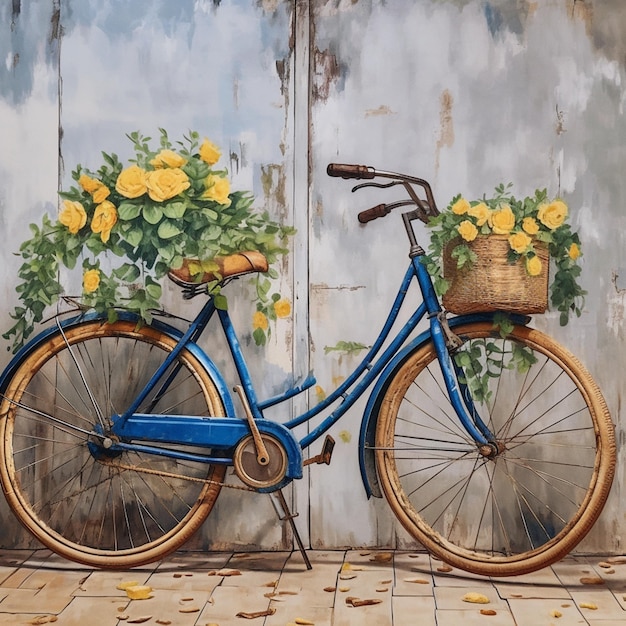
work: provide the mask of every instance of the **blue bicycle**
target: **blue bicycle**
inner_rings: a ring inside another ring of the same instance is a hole
[[[114,324],[89,312],[59,319],[21,349],[0,377],[0,480],[9,505],[21,523],[47,547],[69,559],[100,568],[128,568],[156,560],[177,549],[205,522],[223,486],[277,494],[289,514],[281,489],[302,476],[304,464],[330,462],[334,442],[327,432],[368,389],[370,394],[361,425],[358,459],[367,496],[385,497],[404,528],[429,551],[453,566],[484,575],[514,575],[538,569],[558,560],[575,547],[596,521],[607,498],[615,468],[614,428],[599,388],[576,358],[546,335],[528,326],[529,317],[511,315],[511,327],[503,334],[490,313],[447,317],[435,293],[412,225],[438,213],[430,186],[422,179],[363,166],[330,164],[329,175],[364,180],[359,186],[402,189],[405,198],[359,213],[362,224],[402,207],[410,260],[387,319],[367,355],[336,391],[298,417],[280,423],[264,418],[264,412],[315,385],[312,376],[277,397],[258,399],[235,329],[227,311],[216,308],[206,286],[171,274],[188,296],[203,294],[208,298],[196,318],[181,330],[164,314],[147,326],[122,310]],[[233,394],[210,356],[197,345],[211,320],[223,330],[240,382]],[[223,263],[222,283],[267,268],[259,253],[244,253]],[[411,286],[420,290],[423,299],[404,324],[395,323]],[[473,399],[470,381],[477,367],[490,372],[487,392]],[[293,429],[323,414],[306,436],[297,440]],[[304,452],[326,435],[320,453],[303,460]],[[235,485],[224,480],[230,467],[240,481]],[[420,334],[415,327],[426,318],[430,327]],[[518,355],[531,354],[520,367]]]

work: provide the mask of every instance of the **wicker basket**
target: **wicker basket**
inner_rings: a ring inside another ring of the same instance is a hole
[[[460,241],[456,240],[449,243],[444,250],[443,264],[444,276],[451,285],[443,297],[443,303],[446,309],[456,314],[478,312],[503,311],[525,313],[542,313],[547,309],[548,297],[548,278],[549,256],[546,244],[535,242],[535,250],[542,263],[541,273],[536,276],[529,276],[522,259],[513,265],[507,262],[509,247],[507,235],[491,235],[478,238],[467,244],[477,256],[477,260],[468,268],[457,269],[456,260],[452,258],[450,252]]]

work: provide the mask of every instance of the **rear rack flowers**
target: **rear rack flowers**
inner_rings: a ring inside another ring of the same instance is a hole
[[[185,259],[194,259],[189,268],[200,277],[206,272],[218,272],[215,258],[246,250],[257,250],[265,255],[270,265],[286,252],[286,239],[296,231],[271,219],[268,213],[254,210],[251,192],[231,191],[226,169],[215,168],[222,151],[214,144],[193,130],[181,141],[171,142],[166,131],[160,128],[160,145],[155,151],[150,145],[151,139],[136,132],[127,135],[134,147],[134,158],[124,165],[115,154],[102,153],[104,162],[95,173],[79,164],[71,174],[77,185],[60,193],[62,206],[57,220],[44,215],[41,225],[30,224],[32,237],[22,243],[19,253],[24,261],[17,274],[21,281],[16,289],[22,304],[11,315],[16,324],[2,336],[13,341],[14,350],[18,349],[33,331],[34,324],[42,320],[45,309],[56,302],[64,292],[58,273],[61,265],[71,270],[80,262],[82,267],[82,306],[107,314],[110,321],[116,320],[116,306],[136,312],[146,322],[150,321],[154,310],[161,308],[162,287],[159,281],[172,269],[180,269]],[[277,293],[270,294],[272,281],[278,274],[270,267],[267,276],[256,275],[256,311],[253,324],[255,342],[263,345],[270,331],[268,321],[289,315],[291,304]],[[217,279],[207,284],[218,307],[225,308],[227,304]]]

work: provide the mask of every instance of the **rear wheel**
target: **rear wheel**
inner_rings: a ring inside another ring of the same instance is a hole
[[[94,320],[58,332],[25,356],[6,388],[2,408],[0,478],[7,500],[19,520],[48,548],[69,559],[95,567],[128,568],[157,560],[181,546],[202,524],[215,504],[226,471],[224,466],[129,451],[109,453],[104,438],[89,433],[107,434],[111,415],[123,413],[176,344],[174,339],[148,326],[138,328],[134,322],[122,321],[110,324]],[[225,414],[218,390],[204,368],[190,352],[183,349],[169,373],[173,378],[164,393],[152,396],[138,412],[207,416]],[[180,450],[207,454],[207,450],[186,446]]]
[[[519,325],[503,340],[489,322],[457,326],[454,332],[464,340],[463,351],[473,356],[456,358],[466,364],[465,373],[470,381],[471,367],[482,366],[484,401],[475,403],[480,415],[496,438],[494,449],[479,448],[462,426],[450,403],[432,341],[416,349],[399,367],[384,395],[379,413],[375,453],[382,490],[403,527],[428,550],[453,566],[483,575],[506,576],[537,570],[563,557],[579,543],[599,516],[609,492],[614,473],[615,455],[614,429],[602,395],[587,371],[571,354],[541,332]]]

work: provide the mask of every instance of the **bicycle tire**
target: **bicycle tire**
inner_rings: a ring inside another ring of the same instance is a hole
[[[0,478],[8,503],[20,522],[45,546],[66,558],[92,567],[124,569],[159,560],[185,543],[209,515],[219,494],[226,468],[218,464],[177,460],[158,455],[126,451],[109,455],[99,441],[84,433],[98,424],[98,410],[107,424],[110,415],[123,412],[177,342],[172,337],[149,326],[138,327],[135,321],[90,321],[55,333],[25,356],[6,386],[2,404]],[[172,383],[152,408],[152,412],[195,415],[224,415],[223,403],[214,382],[194,356],[184,348],[176,361],[179,366]],[[173,475],[189,476],[194,482]]]
[[[614,473],[616,453],[614,429],[605,401],[591,376],[573,355],[542,332],[519,325],[503,340],[490,322],[459,325],[453,331],[483,359],[487,342],[504,351],[490,353],[503,367],[510,364],[511,349],[530,349],[537,361],[524,373],[516,367],[502,370],[500,377],[488,377],[492,398],[476,406],[483,420],[495,434],[501,451],[491,458],[485,457],[463,427],[450,403],[432,341],[417,347],[397,368],[382,397],[375,439],[377,468],[383,492],[400,524],[430,552],[450,565],[477,574],[492,576],[520,575],[550,565],[569,553],[591,529],[607,500]]]

